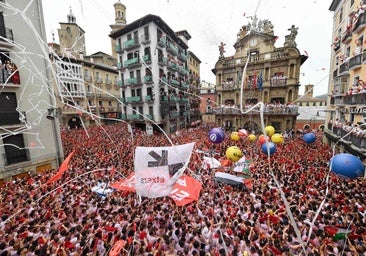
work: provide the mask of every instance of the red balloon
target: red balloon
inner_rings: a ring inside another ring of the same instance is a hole
[[[260,135],[258,139],[258,143],[261,145],[265,143],[265,142],[269,142],[270,140],[270,138],[266,135],[262,135],[264,134]]]

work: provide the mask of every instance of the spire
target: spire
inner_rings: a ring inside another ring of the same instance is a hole
[[[70,11],[68,15],[67,16],[68,23],[76,23],[76,18],[73,13],[71,8],[70,6]]]
[[[118,0],[118,2],[114,4],[115,14],[115,24],[122,25],[126,25],[126,6],[122,4],[120,0]]]

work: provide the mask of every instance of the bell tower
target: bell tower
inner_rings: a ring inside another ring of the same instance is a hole
[[[126,6],[123,4],[122,4],[120,0],[117,0],[119,1],[112,6],[114,6],[115,14],[115,23],[110,25],[111,30],[111,34],[112,33],[121,29],[125,27],[127,23],[126,20]],[[111,39],[112,55],[112,56],[116,57],[116,41],[115,39]]]
[[[76,18],[72,11],[70,7],[70,11],[67,17],[67,22],[60,22],[60,28],[58,29],[58,33],[60,45],[60,53],[66,56],[77,58],[81,55],[86,55],[85,44],[85,32],[82,28],[78,26],[76,22]]]

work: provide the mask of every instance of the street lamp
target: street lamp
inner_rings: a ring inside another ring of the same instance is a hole
[[[54,120],[54,119],[59,117],[62,113],[62,112],[61,108],[50,108],[46,111],[48,111],[48,113],[46,117],[46,118],[50,120]]]
[[[314,127],[313,126],[314,122],[315,123],[316,118],[315,117],[311,117],[310,122],[310,127],[311,131],[312,131]]]
[[[54,140],[56,148],[56,155],[57,167],[59,167],[62,161],[61,156],[61,151],[60,146],[61,142],[59,140],[59,135],[58,137],[59,131],[58,126],[57,124],[56,126],[56,121],[58,125],[58,117],[62,114],[62,112],[61,108],[50,108],[46,111],[48,111],[46,118],[52,122],[52,127]]]

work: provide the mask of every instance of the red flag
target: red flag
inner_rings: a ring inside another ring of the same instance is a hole
[[[192,177],[188,176],[181,176],[174,185],[173,189],[170,195],[171,198],[173,199],[177,206],[183,206],[193,201],[198,200],[200,192],[202,188],[202,183]]]
[[[253,189],[253,186],[252,179],[243,179],[243,182],[246,187],[251,190]]]
[[[71,159],[75,153],[75,151],[74,149],[63,162],[59,168],[58,172],[52,177],[51,178],[51,179],[46,182],[46,185],[58,181],[63,175],[65,171],[69,169],[68,165]]]
[[[131,173],[129,177],[124,179],[122,179],[110,185],[111,188],[114,188],[118,190],[124,191],[128,191],[135,192],[135,174],[133,173]]]
[[[116,171],[116,169],[113,165],[110,171],[111,176],[115,176],[114,175]]]
[[[252,83],[254,89],[255,88],[257,87],[257,76],[255,72],[252,79]]]
[[[110,252],[109,251],[109,256],[118,256],[123,247],[126,245],[126,241],[122,240],[118,240],[113,246]]]

